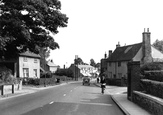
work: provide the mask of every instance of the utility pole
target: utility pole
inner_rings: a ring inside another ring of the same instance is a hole
[[[74,66],[75,79],[75,81],[77,81],[78,75],[78,65],[77,58],[78,60],[78,55],[75,55]]]

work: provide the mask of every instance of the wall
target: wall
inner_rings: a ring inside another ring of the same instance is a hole
[[[29,76],[30,78],[34,78],[34,71],[32,70],[37,69],[37,77],[40,78],[40,59],[36,58],[37,59],[37,63],[34,63],[34,58],[26,57],[27,58],[27,62],[24,61],[24,57],[19,57],[19,77],[23,77],[23,68],[29,68]]]
[[[162,115],[163,113],[163,99],[158,98],[150,95],[146,94],[136,91],[134,91],[133,94],[133,102],[137,104],[148,111],[154,115]]]
[[[58,67],[56,66],[52,66],[54,67],[49,67],[49,70],[54,73],[57,71]]]
[[[118,77],[118,73],[122,73],[122,77],[124,77],[124,75],[127,79],[127,64],[128,62],[127,61],[123,61],[122,63],[121,61],[121,66],[118,67],[118,62],[111,62],[111,66],[110,67],[108,62],[107,66],[107,70],[108,78],[113,78],[114,78],[114,74],[116,74],[116,78],[122,79]],[[113,73],[112,74],[112,77],[110,76],[109,72]]]

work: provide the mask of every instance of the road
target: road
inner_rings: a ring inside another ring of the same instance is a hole
[[[123,115],[123,113],[122,112],[112,100],[110,96],[111,95],[106,94],[102,95],[101,93],[101,89],[92,84],[89,86],[84,86],[80,84],[82,83],[73,83],[65,85],[64,85],[47,89],[39,91],[34,93],[11,98],[4,100],[0,100],[0,115]]]

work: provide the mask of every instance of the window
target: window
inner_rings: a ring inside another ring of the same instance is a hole
[[[27,62],[27,57],[24,57],[23,60],[25,62]]]
[[[33,74],[34,78],[37,78],[37,69],[33,69]]]
[[[121,65],[121,62],[118,62],[118,67],[122,66]]]
[[[29,69],[27,68],[23,68],[23,77],[29,77]]]
[[[37,63],[37,59],[34,59],[34,63]]]

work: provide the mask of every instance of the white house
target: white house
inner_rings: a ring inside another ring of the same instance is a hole
[[[28,51],[27,51],[23,53],[20,53],[18,57],[15,57],[15,59],[0,60],[0,65],[4,66],[11,70],[12,70],[12,74],[16,77],[23,78],[23,77],[36,78],[40,78],[40,55],[35,54]]]
[[[34,54],[35,53],[30,53],[28,50],[27,52],[21,53],[19,54],[18,63],[18,71],[19,69],[18,74],[18,76],[21,77],[38,78],[40,78],[40,55]]]
[[[49,72],[55,73],[59,67],[58,65],[54,64],[52,60],[49,60],[46,65],[47,65],[47,69],[45,70],[51,71]]]

